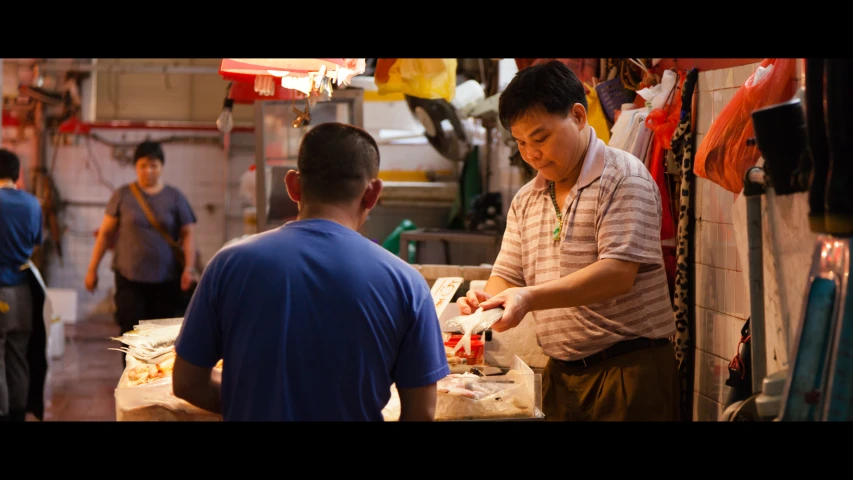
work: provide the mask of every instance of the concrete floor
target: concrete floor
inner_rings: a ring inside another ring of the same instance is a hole
[[[62,357],[50,359],[45,389],[45,421],[116,421],[114,391],[123,370],[120,352],[108,350],[112,347],[119,347],[121,343],[108,339],[119,334],[118,327],[110,317],[65,324],[65,349]],[[27,420],[38,421],[30,415]]]

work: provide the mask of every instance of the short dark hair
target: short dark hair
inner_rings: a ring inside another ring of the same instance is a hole
[[[303,195],[309,201],[317,201],[327,203],[345,203],[355,200],[362,193],[367,182],[378,177],[380,160],[379,148],[374,138],[365,130],[353,125],[336,122],[315,125],[303,137],[299,148],[297,160]]]
[[[540,107],[551,114],[567,116],[575,103],[581,103],[588,111],[588,105],[584,85],[567,65],[557,60],[531,66],[523,69],[518,72],[499,96],[499,119],[503,127],[509,131],[512,124],[522,116],[531,110]]]
[[[162,146],[159,142],[145,140],[137,146],[134,153],[134,165],[139,160],[143,158],[157,159],[161,161],[161,163],[165,163],[165,157]]]
[[[20,169],[21,167],[19,157],[14,153],[6,149],[0,149],[0,178],[6,178],[11,179],[14,183],[18,180],[20,173]]]

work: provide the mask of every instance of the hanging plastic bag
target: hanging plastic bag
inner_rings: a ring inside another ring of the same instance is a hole
[[[588,92],[587,95],[588,111],[587,113],[588,123],[595,130],[596,136],[602,140],[607,145],[610,139],[610,131],[604,111],[596,90],[591,86],[584,84]]]
[[[443,98],[449,102],[455,97],[456,89],[456,81],[457,59],[428,59],[405,58],[401,59],[378,59],[374,75],[374,81],[381,96],[392,93],[400,93],[424,99],[436,99]]]
[[[650,150],[649,170],[658,186],[663,204],[663,215],[661,227],[661,240],[673,239],[676,233],[675,218],[671,209],[670,189],[667,184],[665,173],[665,151],[671,149],[671,138],[680,120],[681,102],[680,87],[684,80],[685,76],[674,73],[665,77],[676,75],[670,89],[654,98],[653,104],[661,105],[657,108],[653,108],[646,117],[645,126],[653,132],[652,146]],[[674,275],[674,270],[668,273]]]
[[[745,81],[714,121],[699,147],[695,158],[694,173],[699,176],[715,182],[727,190],[737,194],[743,190],[743,178],[747,170],[755,165],[760,155],[757,145],[747,145],[747,139],[754,137],[754,132],[751,115],[754,110],[785,101],[793,96],[795,85],[792,80],[795,72],[795,59],[789,58],[764,59],[756,72]]]
[[[239,184],[239,195],[241,199],[247,202],[252,206],[256,206],[256,178],[257,176],[255,172],[256,168],[255,165],[251,165],[240,177]]]

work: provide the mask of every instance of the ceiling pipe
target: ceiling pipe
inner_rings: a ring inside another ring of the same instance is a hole
[[[29,59],[18,59],[18,64],[30,66],[37,65],[41,73],[76,71],[87,72],[128,73],[175,74],[190,74],[219,75],[219,66],[201,66],[174,64],[126,64],[104,63],[102,58],[100,62],[60,61],[49,61]]]

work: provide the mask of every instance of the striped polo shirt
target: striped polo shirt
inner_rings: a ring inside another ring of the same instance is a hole
[[[549,191],[549,182],[539,175],[520,189],[511,202],[501,249],[491,274],[518,286],[534,286],[568,275],[599,260],[608,258],[637,262],[640,266],[631,291],[607,301],[573,308],[552,309],[533,312],[538,342],[546,355],[559,360],[577,360],[598,352],[618,342],[641,337],[656,339],[675,335],[675,319],[663,263],[660,235],[662,212],[661,194],[649,171],[639,159],[629,153],[607,146],[596,136],[593,127],[590,131],[589,147],[578,180],[565,200],[562,213],[563,223],[561,240],[554,240],[553,232],[557,219]]]

